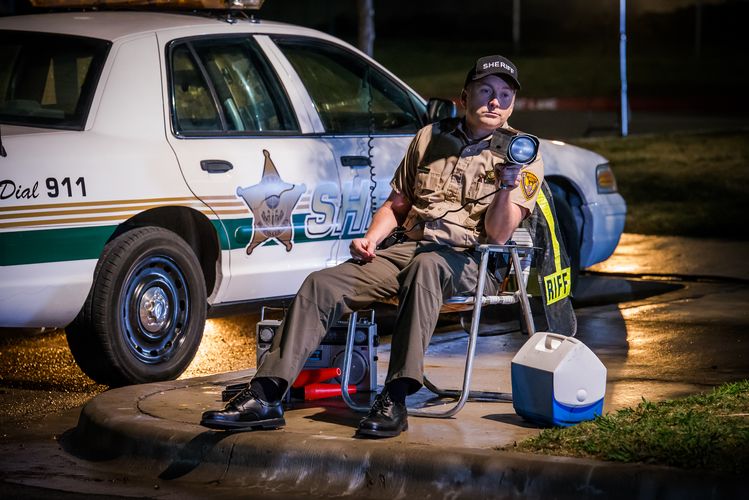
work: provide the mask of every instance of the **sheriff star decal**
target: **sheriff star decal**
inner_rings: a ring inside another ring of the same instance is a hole
[[[283,245],[288,253],[293,247],[293,229],[291,221],[292,212],[306,188],[304,184],[297,185],[284,182],[281,178],[267,150],[262,150],[265,158],[262,177],[258,184],[244,188],[238,186],[237,193],[245,202],[253,214],[253,231],[251,240],[246,249],[246,253],[250,255],[254,249],[269,240],[274,239]]]
[[[525,171],[521,175],[521,181],[522,191],[524,196],[527,200],[532,198],[536,193],[539,187],[539,179],[534,173]]]

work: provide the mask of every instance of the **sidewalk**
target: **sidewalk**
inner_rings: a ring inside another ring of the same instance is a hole
[[[317,497],[342,496],[389,498],[502,497],[555,498],[738,498],[743,488],[737,477],[721,477],[703,472],[640,464],[625,464],[526,454],[500,450],[541,431],[516,416],[511,403],[469,403],[452,419],[409,418],[409,430],[395,439],[363,440],[352,438],[360,416],[347,408],[339,398],[294,404],[286,412],[287,427],[277,431],[225,433],[199,427],[201,412],[222,407],[220,391],[229,383],[247,380],[253,370],[183,380],[113,389],[93,399],[83,410],[74,438],[101,461],[119,457],[153,465],[153,475],[165,481],[177,480],[215,485],[231,493],[231,488],[248,487],[278,495]],[[749,244],[625,235],[615,256],[595,270],[643,274],[671,274],[749,279],[749,267],[738,258],[737,265],[727,263],[728,256],[744,257]],[[578,334],[610,367],[604,412],[632,404],[642,395],[688,393],[701,389],[693,379],[646,381],[642,373],[654,373],[629,351],[626,320],[612,315],[612,306],[582,309],[578,314],[583,330]],[[509,361],[527,338],[517,332],[479,338],[472,389],[510,391]],[[437,334],[429,348],[426,370],[435,384],[452,388],[459,384],[467,337],[462,331]],[[589,288],[618,289],[620,302],[628,300],[628,287],[611,288],[611,278],[596,276],[588,279]],[[638,265],[627,264],[642,250],[648,250],[657,245],[660,263],[637,258]],[[385,344],[379,349],[378,378],[382,385],[390,350]],[[617,366],[615,349],[624,342],[624,358],[634,360],[632,365]],[[669,285],[668,298],[695,293],[684,287]],[[430,394],[423,389],[416,399],[427,400]],[[600,324],[613,323],[601,337]],[[657,384],[652,394],[644,384]],[[625,285],[631,281],[618,279],[614,282]]]
[[[541,456],[494,450],[539,432],[515,415],[509,403],[469,403],[456,418],[445,420],[409,418],[410,429],[397,438],[382,440],[353,439],[359,417],[335,400],[298,404],[286,412],[287,426],[282,430],[234,433],[211,431],[197,425],[202,411],[220,406],[220,392],[226,383],[245,379],[252,371],[181,381],[128,387],[105,392],[84,407],[76,432],[76,442],[87,443],[89,452],[99,452],[98,460],[126,457],[141,463],[156,463],[153,475],[164,481],[178,480],[217,485],[224,489],[251,486],[281,495],[310,497],[351,496],[358,498],[488,498],[521,496],[527,498],[674,498],[736,497],[743,487],[738,478],[725,478],[660,466],[618,464],[570,458]]]
[[[654,236],[624,233],[613,255],[605,261],[589,268],[590,271],[606,273],[658,276],[672,275],[700,279],[720,278],[739,281],[749,281],[749,241],[729,241],[714,239],[700,239],[671,236]]]

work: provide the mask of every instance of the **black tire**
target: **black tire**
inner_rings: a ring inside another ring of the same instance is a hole
[[[91,291],[78,317],[66,329],[66,337],[75,360],[86,374],[99,383],[116,386],[174,379],[182,373],[192,360],[201,342],[206,318],[206,287],[200,265],[191,247],[177,234],[159,227],[141,227],[124,233],[107,244],[97,264]]]
[[[580,232],[577,226],[576,220],[569,204],[566,199],[554,189],[553,196],[553,201],[563,243],[570,260],[571,273],[572,291],[574,293],[578,279],[580,268]]]

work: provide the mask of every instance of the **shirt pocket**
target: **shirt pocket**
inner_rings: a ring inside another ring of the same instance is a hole
[[[436,165],[425,165],[417,168],[416,186],[415,193],[417,197],[421,197],[429,195],[437,191],[441,188],[441,176],[444,166]]]
[[[471,187],[468,197],[476,201],[477,206],[487,206],[493,199],[492,193],[493,195],[497,189],[493,177],[477,177]]]

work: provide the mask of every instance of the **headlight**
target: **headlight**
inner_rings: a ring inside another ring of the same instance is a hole
[[[510,129],[498,129],[493,132],[489,148],[492,152],[509,163],[525,165],[534,161],[537,155],[539,147],[539,140],[534,136],[527,134],[523,134]]]
[[[596,178],[597,190],[599,194],[608,194],[617,192],[617,183],[612,169],[609,164],[601,164],[596,167]]]

